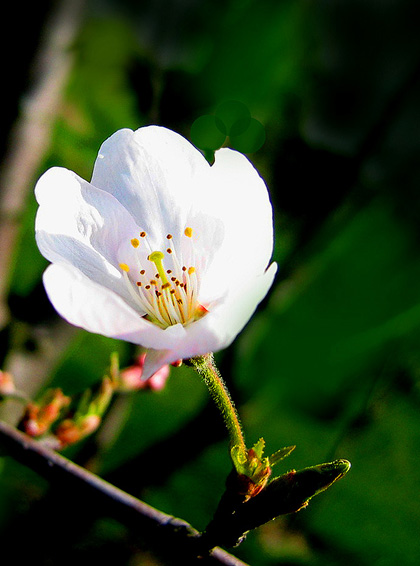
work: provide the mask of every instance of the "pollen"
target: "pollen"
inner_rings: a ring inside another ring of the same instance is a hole
[[[130,258],[130,264],[138,275],[132,275],[128,263],[120,263],[119,266],[123,273],[123,278],[128,288],[130,295],[138,307],[142,317],[163,329],[179,324],[187,326],[207,314],[208,309],[199,303],[200,281],[200,271],[197,266],[203,264],[196,248],[195,239],[186,244],[185,237],[191,239],[193,234],[192,228],[187,226],[179,233],[164,233],[160,236],[154,233],[152,237],[148,237],[145,231],[139,231],[139,237],[133,237],[130,241],[131,245],[135,250]],[[141,245],[141,238],[145,238],[146,247]],[[159,250],[159,241],[162,246]]]

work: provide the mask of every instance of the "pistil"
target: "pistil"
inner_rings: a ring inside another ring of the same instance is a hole
[[[150,252],[145,258],[155,266],[154,277],[150,278],[151,272],[144,263],[145,259],[144,251],[142,263],[139,256],[135,261],[140,268],[140,280],[133,281],[132,271],[127,263],[120,263],[119,265],[131,295],[146,317],[152,322],[163,328],[177,324],[188,325],[204,315],[209,311],[198,302],[199,278],[194,265],[182,265],[182,255],[176,253],[172,234],[167,234],[166,238],[169,247],[166,248],[166,254],[160,250],[152,251],[146,232],[141,231],[138,238],[134,238],[130,240],[132,247],[136,249],[140,248],[143,240]],[[194,251],[192,241],[193,229],[187,226],[182,235],[192,240],[188,255],[191,261],[194,257]],[[169,262],[170,268],[166,269]]]

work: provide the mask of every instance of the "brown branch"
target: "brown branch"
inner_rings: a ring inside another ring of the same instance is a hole
[[[96,514],[103,514],[113,517],[129,528],[151,547],[151,549],[171,563],[214,565],[219,564],[229,566],[247,566],[245,563],[219,548],[215,548],[209,555],[197,558],[197,549],[200,545],[201,534],[187,522],[162,512],[123,491],[37,442],[8,424],[0,420],[0,445],[10,456],[39,474],[65,493],[67,489],[78,495],[76,503],[79,509],[94,509]]]

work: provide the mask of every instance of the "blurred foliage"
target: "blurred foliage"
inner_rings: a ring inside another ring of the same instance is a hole
[[[420,255],[419,236],[420,202],[420,43],[418,37],[419,6],[414,0],[322,0],[128,1],[88,1],[83,26],[72,48],[74,63],[55,123],[50,149],[35,177],[51,165],[62,165],[89,179],[98,148],[104,139],[119,128],[161,123],[196,141],[206,130],[190,131],[199,120],[214,128],[215,119],[229,120],[219,109],[242,105],[265,132],[265,143],[249,156],[268,183],[275,208],[276,236],[275,258],[281,266],[273,291],[232,347],[217,358],[239,408],[250,445],[263,435],[271,452],[284,445],[298,445],[286,465],[299,468],[342,456],[354,464],[349,476],[297,515],[276,521],[251,534],[235,553],[250,564],[324,566],[343,564],[415,566],[420,560],[418,493],[420,489]],[[216,410],[208,406],[205,388],[188,368],[173,369],[167,387],[161,392],[142,392],[117,398],[101,431],[68,455],[154,505],[204,528],[214,510],[229,468],[226,437]],[[30,559],[32,564],[86,564],[116,556],[120,565],[155,563],[121,526],[102,518],[87,524],[60,510],[61,519],[42,479],[5,458],[0,461],[0,525],[5,554],[12,547],[16,562]],[[31,195],[23,216],[21,235],[10,280],[9,305],[14,318],[2,336],[6,343],[4,364],[29,342],[15,339],[23,324],[32,350],[39,348],[38,340],[57,319],[44,294],[40,280],[46,264],[37,251],[32,234],[36,203]],[[61,351],[39,390],[52,384],[73,395],[101,379],[112,351],[118,351],[123,364],[129,364],[134,352],[130,346],[80,331]],[[42,35],[39,21],[26,40],[29,50]],[[211,151],[221,143],[236,145],[217,130],[216,143],[202,148]],[[23,95],[25,79],[21,76],[15,97]],[[50,545],[39,545],[47,531]]]

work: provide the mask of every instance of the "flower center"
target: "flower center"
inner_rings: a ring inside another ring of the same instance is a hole
[[[186,227],[182,237],[189,238],[190,246],[181,245],[177,254],[173,242],[173,237],[170,233],[166,237],[168,243],[165,252],[159,250],[152,251],[145,232],[140,232],[140,238],[131,239],[132,248],[139,248],[139,252],[135,259],[136,268],[124,263],[119,264],[124,279],[128,287],[130,294],[144,313],[146,318],[163,329],[176,324],[187,325],[205,315],[208,311],[198,301],[199,284],[200,284],[199,276],[194,265],[184,264],[182,251],[188,249],[188,258],[194,263],[194,252],[192,240],[193,231],[191,227]],[[148,247],[149,253],[143,251],[144,246]]]

